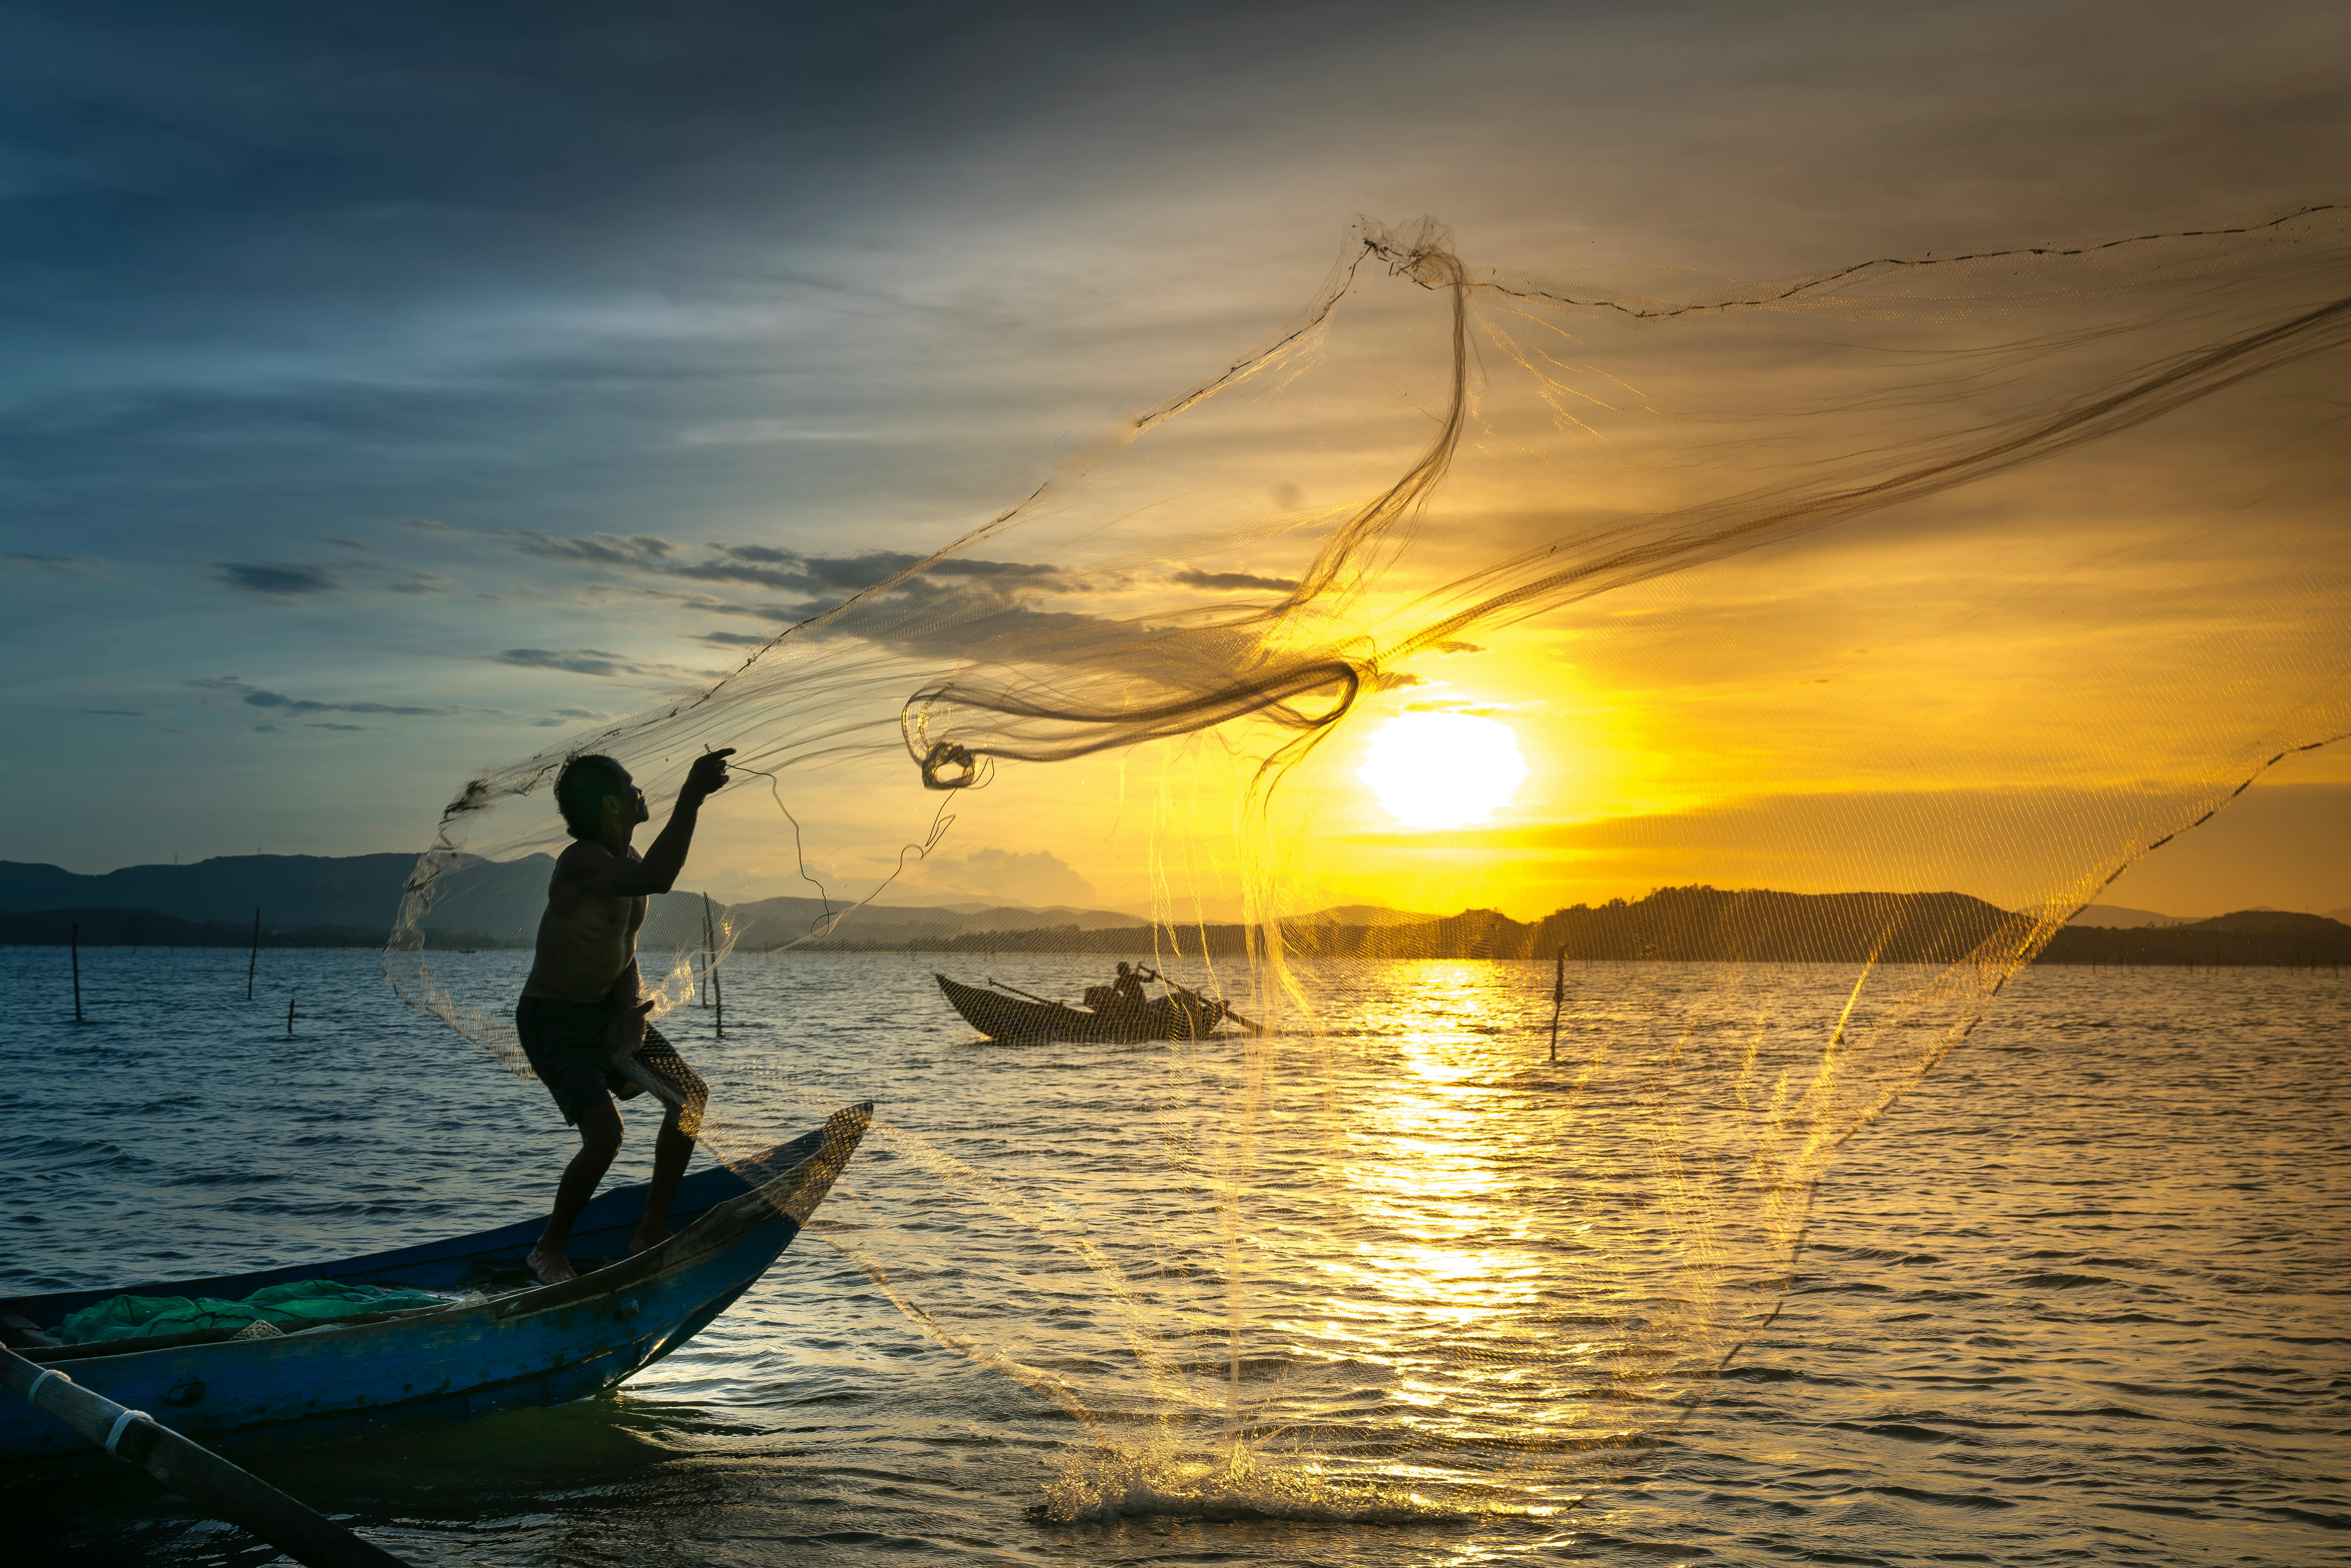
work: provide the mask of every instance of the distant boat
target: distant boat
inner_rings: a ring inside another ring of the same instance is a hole
[[[590,1202],[571,1233],[570,1252],[583,1273],[557,1286],[536,1285],[522,1261],[544,1226],[537,1217],[498,1229],[360,1258],[225,1277],[131,1287],[136,1294],[241,1299],[266,1286],[314,1279],[472,1295],[445,1306],[338,1321],[281,1335],[246,1339],[225,1330],[61,1346],[50,1333],[68,1314],[122,1292],[115,1288],[0,1300],[0,1340],[31,1360],[209,1447],[252,1451],[314,1447],[401,1427],[463,1421],[496,1410],[566,1403],[607,1390],[687,1343],[761,1276],[793,1239],[862,1141],[872,1108],[862,1104],[833,1113],[822,1128],[772,1150],[759,1166],[780,1173],[754,1189],[723,1166],[682,1180],[669,1213],[671,1239],[632,1257],[624,1249],[643,1209],[644,1186],[617,1187]],[[61,1420],[13,1399],[0,1406],[0,1484],[17,1479],[27,1463],[98,1453]]]
[[[972,1028],[993,1040],[1025,1043],[1064,1042],[1136,1042],[1154,1040],[1206,1038],[1228,1016],[1225,1003],[1172,985],[1167,995],[1152,998],[1141,1009],[1099,1011],[1061,1003],[1023,998],[1002,992],[968,986],[934,973],[947,1001]]]

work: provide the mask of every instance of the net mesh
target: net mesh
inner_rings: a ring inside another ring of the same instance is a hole
[[[827,1231],[918,1324],[1082,1422],[1042,1501],[1061,1520],[1155,1508],[1362,1518],[1554,1504],[1593,1469],[1656,1440],[1784,1299],[1814,1187],[1840,1146],[1956,1047],[2069,915],[2286,757],[2349,732],[2340,409],[2351,308],[2351,236],[2342,212],[2316,209],[2227,230],[1875,262],[1764,286],[1662,272],[1575,279],[1466,267],[1440,226],[1359,225],[1301,316],[1193,388],[1096,437],[1025,499],[921,560],[866,557],[870,586],[794,623],[711,688],[468,781],[415,871],[385,967],[402,995],[527,1074],[507,1011],[425,940],[449,876],[563,842],[549,789],[566,756],[615,755],[660,801],[706,747],[733,746],[747,776],[708,805],[694,857],[797,876],[820,905],[761,948],[788,950],[855,931],[841,919],[963,831],[1047,823],[1131,856],[1157,920],[1147,960],[1252,1026],[1133,1052],[1140,1141],[1113,1167],[893,1104],[887,1082],[813,1078],[787,1056],[713,1062],[702,1147],[741,1171],[838,1100],[872,1092],[893,1200]],[[1489,826],[1405,828],[1377,816],[1353,774],[1371,731],[1432,715],[1508,724],[1540,798]],[[1536,924],[1295,925],[1319,889],[1374,885],[1405,909],[1556,893],[1560,913]],[[723,908],[646,967],[665,1013],[723,972],[745,926]],[[952,1204],[973,1228],[950,1253],[914,1217]],[[726,546],[736,560],[808,565],[780,541]],[[906,1029],[961,1033],[945,1008]]]

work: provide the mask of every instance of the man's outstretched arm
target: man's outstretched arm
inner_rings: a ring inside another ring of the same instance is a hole
[[[579,857],[579,875],[585,891],[603,896],[640,897],[670,892],[684,868],[703,800],[726,782],[726,758],[734,753],[731,747],[707,753],[695,760],[681,789],[672,817],[640,861],[632,861],[606,853]]]

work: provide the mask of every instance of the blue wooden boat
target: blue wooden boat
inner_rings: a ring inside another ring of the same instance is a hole
[[[0,1335],[16,1352],[213,1448],[248,1452],[311,1447],[413,1425],[464,1421],[496,1410],[564,1403],[605,1391],[682,1345],[754,1283],[796,1236],[857,1147],[870,1122],[870,1103],[836,1111],[824,1125],[749,1164],[753,1182],[718,1167],[683,1179],[670,1210],[671,1239],[632,1257],[624,1249],[643,1207],[643,1186],[616,1188],[591,1201],[574,1228],[569,1249],[580,1277],[553,1286],[538,1286],[522,1261],[544,1225],[538,1217],[486,1232],[363,1257],[224,1277],[128,1287],[136,1294],[241,1299],[266,1286],[317,1278],[449,1295],[449,1305],[347,1319],[271,1337],[247,1338],[219,1331],[59,1347],[49,1333],[68,1314],[122,1292],[119,1290],[71,1291],[0,1301]],[[60,1421],[13,1398],[0,1404],[0,1482],[97,1450]]]

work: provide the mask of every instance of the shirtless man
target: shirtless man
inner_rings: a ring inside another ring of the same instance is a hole
[[[531,1065],[582,1141],[560,1181],[549,1221],[527,1262],[542,1284],[576,1277],[565,1252],[569,1233],[620,1149],[624,1125],[613,1101],[650,1089],[665,1106],[647,1200],[630,1250],[639,1252],[668,1238],[665,1216],[690,1155],[708,1092],[703,1082],[646,1019],[652,1002],[642,1001],[634,941],[651,894],[669,892],[683,869],[702,801],[726,782],[726,748],[696,758],[684,781],[669,822],[642,858],[630,843],[635,826],[650,819],[645,799],[623,766],[605,756],[578,756],[566,762],[555,787],[555,800],[575,841],[558,857],[538,936],[535,962],[515,1014],[518,1035]]]

